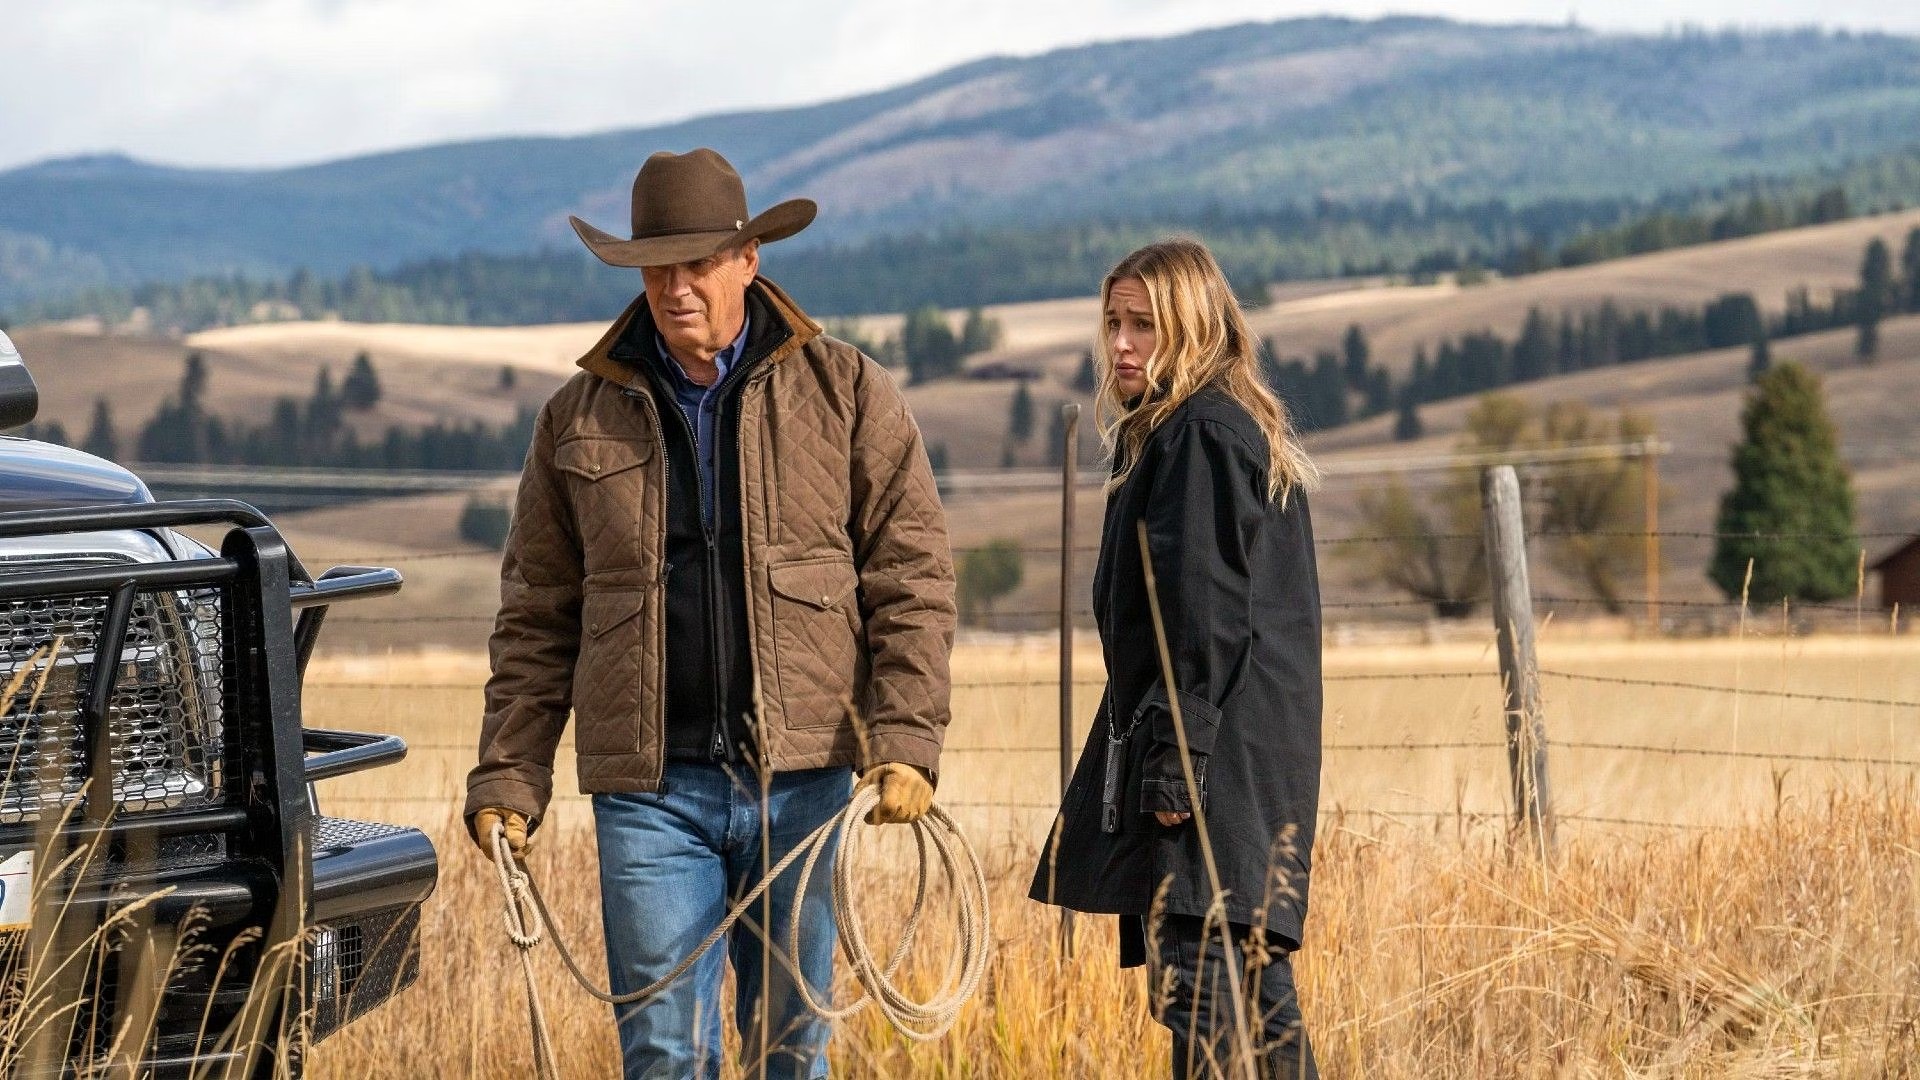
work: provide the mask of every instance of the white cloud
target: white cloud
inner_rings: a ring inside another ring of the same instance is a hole
[[[323,160],[354,153],[497,134],[572,133],[649,124],[717,111],[821,100],[888,86],[992,53],[1030,53],[1091,40],[1153,35],[1241,20],[1333,11],[1362,17],[1407,10],[1479,20],[1562,22],[1577,6],[1573,0],[1183,0],[1083,0],[1069,5],[1003,0],[938,3],[862,0],[815,4],[768,0],[727,5],[595,0],[540,5],[518,0],[68,0],[21,5],[7,13],[0,48],[0,167],[57,155],[114,149],[169,163],[248,166]],[[1824,24],[1920,32],[1920,5],[1889,0],[1829,0],[1814,14],[1799,0],[1618,0],[1577,12],[1602,26],[1653,29],[1683,21],[1709,25],[1790,25],[1817,17]]]

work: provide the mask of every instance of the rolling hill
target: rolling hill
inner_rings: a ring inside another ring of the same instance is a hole
[[[826,211],[807,243],[971,224],[1125,220],[1342,202],[1500,199],[1518,206],[1557,200],[1644,198],[1745,177],[1798,175],[1911,145],[1920,126],[1920,41],[1874,34],[1688,32],[1655,37],[1597,33],[1576,27],[1474,25],[1399,16],[1372,21],[1321,18],[1232,26],[1162,39],[1104,42],[1031,57],[982,59],[891,90],[811,106],[737,113],[585,137],[498,139],[428,147],[280,170],[209,170],[160,166],[111,155],[50,161],[0,173],[0,304],[95,285],[233,272],[281,276],[303,266],[323,274],[471,251],[512,253],[573,244],[564,219],[570,211],[618,227],[634,165],[652,149],[717,145],[740,165],[759,204],[799,193],[818,198]]]
[[[518,407],[539,402],[571,369],[571,357],[597,337],[597,325],[482,329],[297,322],[211,331],[184,342],[91,332],[76,326],[31,326],[14,335],[43,389],[44,417],[82,432],[94,397],[110,395],[125,443],[133,426],[174,388],[189,346],[208,357],[208,396],[219,411],[258,418],[274,396],[305,396],[323,363],[338,377],[355,352],[370,351],[387,392],[377,408],[352,422],[375,433],[387,424],[476,419],[502,423]],[[1702,302],[1728,290],[1751,289],[1766,304],[1800,283],[1816,291],[1851,282],[1868,236],[1895,238],[1920,222],[1918,211],[1661,253],[1467,288],[1392,285],[1362,280],[1285,286],[1253,320],[1289,354],[1331,344],[1350,321],[1367,328],[1379,359],[1399,367],[1414,342],[1489,326],[1510,333],[1534,306]],[[1746,350],[1731,349],[1628,364],[1524,384],[1512,391],[1538,404],[1575,399],[1607,412],[1626,405],[1649,415],[1673,451],[1662,464],[1665,529],[1710,530],[1718,497],[1729,481],[1728,456],[1746,386]],[[1879,363],[1857,363],[1850,330],[1776,341],[1775,359],[1804,361],[1823,373],[1846,457],[1853,469],[1863,532],[1888,533],[1920,529],[1911,493],[1920,486],[1920,465],[1908,450],[1920,442],[1920,315],[1885,322]],[[372,622],[361,631],[369,642],[471,644],[492,609],[494,558],[458,541],[459,495],[369,503],[290,517],[285,524],[318,563],[390,554],[403,563],[415,585],[409,607],[456,619],[426,627]],[[975,367],[1000,364],[1040,372],[1033,393],[1042,410],[1075,397],[1069,382],[1094,325],[1094,301],[1075,299],[995,307],[1006,329],[1005,345],[972,361]],[[955,468],[993,467],[1000,461],[1013,383],[1005,380],[959,380],[909,388],[907,394],[930,441],[943,444]],[[1054,544],[1058,526],[1055,496],[1043,492],[954,495],[950,502],[956,546],[967,547],[1004,535],[1036,548]],[[1442,453],[1454,446],[1471,398],[1424,406],[1425,438],[1413,443],[1392,443],[1389,416],[1311,435],[1308,447],[1326,463]],[[1318,531],[1328,537],[1359,532],[1358,499],[1381,478],[1337,475],[1313,501]],[[1669,542],[1665,594],[1680,599],[1714,598],[1701,573],[1709,542],[1676,538]],[[1330,602],[1388,599],[1358,563],[1331,556],[1321,566]],[[1038,610],[1051,603],[1058,585],[1048,560],[1034,558],[1022,589],[1001,606],[1006,611]],[[1088,492],[1081,513],[1081,543],[1097,540],[1098,493]],[[1537,586],[1543,595],[1574,587],[1543,568]],[[474,554],[408,563],[406,553],[464,550]],[[1039,440],[1017,450],[1019,464],[1042,464]],[[867,332],[889,331],[898,316],[863,319]],[[1083,460],[1098,461],[1090,422],[1084,428]],[[511,392],[498,387],[503,364],[518,373]],[[1893,541],[1875,536],[1866,546],[1876,556]]]
[[[299,549],[316,566],[380,557],[402,566],[410,580],[407,600],[374,604],[338,618],[344,623],[364,616],[374,621],[333,630],[336,643],[356,640],[361,648],[436,646],[479,647],[497,600],[497,555],[459,541],[456,524],[463,498],[447,495],[384,501],[289,516],[281,522]],[[1605,415],[1625,405],[1650,416],[1670,452],[1661,462],[1663,532],[1711,532],[1720,495],[1730,483],[1730,453],[1747,384],[1745,350],[1721,350],[1543,380],[1513,390],[1539,408],[1552,401],[1584,401]],[[1920,315],[1884,323],[1881,362],[1863,366],[1854,359],[1850,331],[1811,335],[1776,346],[1775,359],[1803,362],[1820,372],[1853,479],[1868,561],[1899,544],[1887,535],[1920,533],[1920,513],[1911,494],[1920,487],[1920,464],[1908,450],[1920,441]],[[947,501],[954,546],[961,550],[1006,537],[1032,550],[1020,589],[997,605],[1005,627],[1044,626],[1058,595],[1057,565],[1048,550],[1059,541],[1058,494],[1044,491],[954,494]],[[1308,437],[1307,446],[1324,466],[1391,457],[1406,460],[1450,451],[1460,437],[1472,398],[1434,404],[1422,410],[1428,433],[1416,443],[1392,443],[1388,416]],[[1424,609],[1349,607],[1403,598],[1377,584],[1368,568],[1336,546],[1323,549],[1320,570],[1329,624],[1421,615]],[[1386,478],[1335,473],[1312,499],[1316,535],[1330,539],[1365,534],[1359,501]],[[1716,601],[1721,598],[1703,576],[1712,540],[1673,535],[1663,542],[1663,595],[1670,601]],[[989,385],[917,406],[928,429],[965,415],[968,402],[997,425],[1004,415],[1004,389]],[[1097,489],[1083,489],[1079,513],[1076,597],[1085,602],[1100,525],[1101,496]],[[1586,590],[1543,559],[1532,569],[1536,597],[1585,596]],[[1596,609],[1541,601],[1560,621],[1593,616]],[[383,621],[403,614],[431,614],[429,624]],[[973,400],[980,391],[997,389],[1001,402]],[[1627,594],[1639,595],[1638,570],[1628,575]],[[1440,477],[1415,476],[1416,490]],[[1869,600],[1866,619],[1878,619]],[[413,552],[435,556],[415,562]]]
[[[363,435],[378,434],[391,424],[418,425],[436,421],[504,423],[521,407],[538,403],[573,371],[573,361],[604,329],[593,323],[532,327],[471,327],[291,321],[208,330],[176,342],[131,334],[104,334],[80,324],[33,325],[11,332],[42,387],[42,420],[60,422],[76,436],[85,430],[95,397],[108,396],[123,434],[140,425],[177,385],[186,351],[198,350],[207,358],[215,410],[258,421],[278,396],[306,397],[323,366],[338,380],[358,352],[370,354],[386,391],[378,408],[349,418]],[[1487,328],[1512,337],[1531,308],[1588,310],[1609,299],[1629,310],[1668,304],[1695,307],[1729,291],[1749,291],[1768,310],[1778,309],[1788,289],[1804,286],[1817,296],[1854,283],[1866,241],[1879,236],[1897,250],[1920,219],[1916,210],[1697,246],[1471,286],[1391,284],[1374,278],[1294,283],[1274,288],[1272,303],[1248,316],[1255,332],[1271,339],[1278,354],[1293,357],[1336,346],[1349,324],[1365,329],[1377,360],[1400,372],[1417,346]],[[974,368],[999,365],[1041,374],[1033,389],[1042,406],[1074,396],[1069,385],[1097,321],[1095,299],[1077,298],[988,307],[1006,330],[1002,347],[970,360]],[[1012,382],[963,380],[909,388],[908,395],[931,441],[945,444],[956,468],[991,468],[1000,465]],[[868,316],[852,322],[871,337],[898,332],[900,316]],[[1016,451],[1019,464],[1041,464],[1037,443]],[[502,366],[517,373],[511,391],[499,388]]]

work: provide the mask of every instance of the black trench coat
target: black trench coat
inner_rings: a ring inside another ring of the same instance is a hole
[[[1164,881],[1166,912],[1203,916],[1213,896],[1194,822],[1164,828],[1151,812],[1189,808],[1143,574],[1136,522],[1145,520],[1184,725],[1230,921],[1264,926],[1298,949],[1304,922],[1319,789],[1322,702],[1319,592],[1307,499],[1295,488],[1282,505],[1267,498],[1268,444],[1252,418],[1228,394],[1208,387],[1184,403],[1148,438],[1133,474],[1108,499],[1092,600],[1108,674],[1107,689],[1030,888],[1031,898],[1087,912],[1145,916]],[[1108,759],[1117,761],[1108,798]]]

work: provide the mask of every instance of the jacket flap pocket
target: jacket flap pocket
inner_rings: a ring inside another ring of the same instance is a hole
[[[850,560],[836,557],[775,564],[769,567],[770,582],[774,592],[787,599],[823,610],[842,602],[858,585],[858,577]]]
[[[589,638],[597,638],[642,612],[650,587],[589,592],[583,599],[581,619],[582,630]]]
[[[647,441],[604,438],[576,438],[556,446],[555,452],[555,468],[580,476],[590,481],[596,481],[643,464],[652,456],[653,444]]]
[[[1222,712],[1200,697],[1181,691],[1178,698],[1189,750],[1194,755],[1206,755],[1212,753]],[[1177,745],[1178,737],[1174,728],[1173,713],[1163,686],[1157,684],[1136,709],[1136,722],[1146,722],[1151,739],[1170,746]]]

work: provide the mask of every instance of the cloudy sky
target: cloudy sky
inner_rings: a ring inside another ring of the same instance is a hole
[[[1368,17],[1391,12],[1435,14],[1476,21],[1564,23],[1570,16],[1599,29],[1655,32],[1676,26],[1825,26],[1920,35],[1920,4],[1909,0],[1352,0],[943,0],[871,0],[663,3],[651,0],[134,0],[8,2],[0,44],[0,168],[58,156],[115,150],[170,164],[252,166],[298,163],[447,140],[502,134],[568,134],[648,124],[722,110],[816,101],[884,87],[996,52],[1026,54],[1085,41],[1162,34],[1243,20],[1329,13]]]

